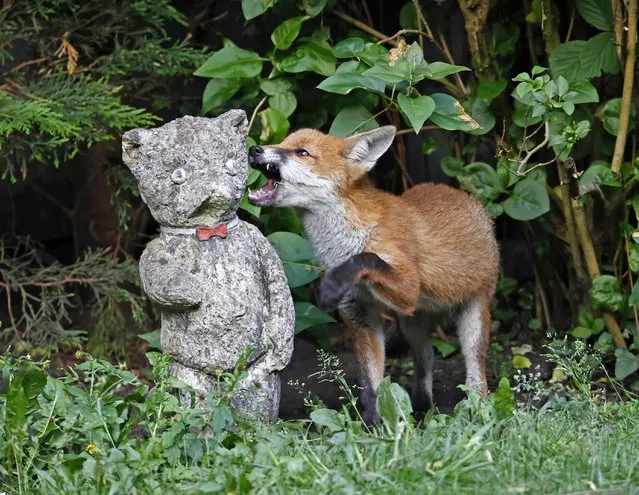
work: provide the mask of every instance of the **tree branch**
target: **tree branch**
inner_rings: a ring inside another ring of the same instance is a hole
[[[627,10],[628,28],[626,61],[624,72],[624,81],[622,95],[622,103],[618,130],[611,166],[613,173],[618,174],[621,168],[627,137],[633,90],[636,55],[637,31],[637,0],[628,0]]]

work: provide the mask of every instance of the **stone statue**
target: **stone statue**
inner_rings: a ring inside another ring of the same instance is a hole
[[[250,345],[253,349],[245,366],[249,376],[242,381],[232,403],[249,419],[272,422],[277,419],[280,397],[280,380],[278,372],[288,364],[292,355],[295,319],[293,302],[281,262],[273,248],[256,227],[239,219],[236,213],[244,192],[248,171],[245,141],[247,130],[246,114],[240,110],[231,110],[216,118],[182,117],[155,129],[136,129],[126,132],[122,137],[123,160],[137,180],[141,197],[160,226],[160,236],[149,243],[141,256],[140,273],[144,291],[161,310],[161,342],[163,351],[174,359],[174,376],[195,389],[207,391],[217,390],[216,370],[231,371],[238,359]]]

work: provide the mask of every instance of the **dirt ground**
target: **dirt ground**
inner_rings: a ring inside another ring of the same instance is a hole
[[[320,370],[316,348],[312,343],[296,337],[294,352],[291,362],[281,373],[282,389],[280,408],[280,418],[285,419],[294,419],[307,417],[309,412],[304,409],[303,398],[298,387],[292,386],[291,382],[305,383],[304,390],[319,398],[330,408],[339,408],[342,402],[340,398],[343,394],[335,383],[322,382],[316,377],[308,377]],[[451,413],[456,403],[464,398],[464,393],[456,387],[464,383],[465,373],[462,354],[458,352],[445,359],[436,353],[433,389],[435,406],[441,413]],[[329,330],[332,343],[332,351],[339,359],[344,369],[347,382],[352,385],[357,384],[357,369],[353,353],[349,343],[340,338],[343,328],[339,325],[333,325]],[[410,353],[400,341],[395,346],[391,356],[400,359],[411,359]]]

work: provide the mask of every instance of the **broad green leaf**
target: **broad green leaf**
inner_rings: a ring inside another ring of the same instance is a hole
[[[221,106],[233,97],[242,86],[242,80],[238,78],[222,79],[212,78],[207,84],[203,93],[202,112],[205,114]]]
[[[445,358],[451,355],[457,351],[460,347],[458,343],[445,341],[437,338],[432,338],[431,342],[434,348],[441,354],[443,358]]]
[[[332,52],[335,57],[341,59],[352,58],[356,57],[356,53],[364,48],[367,42],[363,39],[358,37],[352,37],[339,42],[333,47]]]
[[[435,109],[430,117],[431,121],[440,127],[447,130],[454,130],[469,131],[476,130],[480,128],[479,124],[472,119],[466,112],[463,107],[456,99],[451,96],[446,94],[437,93],[429,96],[435,101]]]
[[[282,261],[297,262],[312,262],[314,259],[314,252],[311,243],[306,239],[298,235],[288,232],[275,232],[266,237],[273,247]]]
[[[465,167],[463,174],[457,177],[463,188],[468,191],[476,197],[486,201],[496,199],[503,191],[499,177],[496,171],[491,165],[481,162],[473,162]]]
[[[246,211],[254,217],[259,219],[261,212],[261,207],[254,205],[248,201],[248,191],[245,192],[240,203],[239,208]]]
[[[496,218],[503,214],[503,208],[501,204],[493,203],[488,203],[486,206],[487,211],[488,211],[491,216],[491,217]]]
[[[622,103],[622,98],[616,98],[606,102],[597,110],[597,114],[600,115],[603,120],[603,125],[606,131],[614,136],[617,136],[620,122],[620,115]],[[630,116],[628,128],[628,132],[631,132],[635,125],[636,110],[632,104],[630,110]]]
[[[404,4],[400,11],[399,18],[400,25],[404,29],[417,29],[418,27],[417,14],[414,3],[410,1]]]
[[[624,298],[620,291],[619,279],[611,275],[601,275],[593,280],[589,295],[594,309],[601,309],[615,311],[623,311]]]
[[[301,9],[308,15],[312,17],[316,16],[323,11],[327,4],[327,0],[301,0],[298,4]]]
[[[597,35],[589,39],[582,48],[579,61],[583,77],[588,78],[596,77],[600,76],[602,71],[606,73],[614,74],[619,72],[620,67],[615,48],[614,35],[608,31]]]
[[[515,405],[514,394],[506,377],[502,377],[499,382],[496,390],[491,395],[495,412],[501,418],[507,418],[513,416]]]
[[[160,330],[154,330],[154,331],[138,334],[138,337],[148,342],[150,348],[161,351],[162,350],[161,343],[160,334]]]
[[[399,59],[394,66],[390,66],[387,62],[378,64],[370,68],[363,72],[364,75],[378,78],[390,84],[395,84],[409,80],[411,76],[410,72],[410,68],[408,64],[404,59]]]
[[[336,64],[336,60],[332,52],[331,46],[325,41],[321,41],[317,39],[307,38],[303,41],[301,40],[294,52],[287,56],[280,62],[279,67],[285,72],[291,73],[314,72],[324,76],[329,76],[335,73]]]
[[[569,91],[564,96],[565,100],[574,103],[572,104],[594,103],[599,102],[598,92],[594,86],[584,79],[579,79],[569,83]]]
[[[315,409],[310,414],[310,418],[316,425],[324,427],[333,433],[345,429],[345,421],[343,416],[338,411],[331,409]]]
[[[593,162],[587,169],[578,180],[580,186],[591,183],[613,187],[621,187],[621,185],[616,178],[614,174],[610,169],[610,165],[605,162]]]
[[[340,137],[345,137],[356,133],[374,129],[379,127],[375,117],[364,107],[360,105],[358,106],[350,106],[345,108],[337,115],[330,128],[329,134]]]
[[[639,357],[627,350],[628,349],[619,348],[615,350],[616,361],[615,364],[615,376],[619,381],[624,379],[639,369]]]
[[[612,31],[613,27],[613,14],[610,0],[577,0],[576,2],[577,10],[584,19],[593,26],[602,31]]]
[[[227,78],[252,78],[258,76],[262,69],[262,58],[255,52],[248,50],[242,49],[230,43],[220,50],[211,55],[207,61],[199,68],[195,71],[194,75],[204,77]]]
[[[639,246],[635,244],[629,245],[629,253],[630,253],[628,261],[629,267],[631,271],[635,272],[639,272]]]
[[[260,141],[263,143],[279,143],[285,138],[288,133],[290,126],[290,124],[286,117],[280,112],[274,108],[270,107],[259,113],[262,125],[262,132],[260,136]]]
[[[292,44],[299,34],[303,23],[311,17],[307,16],[301,16],[299,17],[294,17],[286,20],[279,25],[273,32],[271,36],[271,39],[276,48],[282,50],[287,50]]]
[[[453,74],[463,71],[469,71],[470,69],[466,67],[462,66],[448,64],[443,62],[433,62],[427,65],[429,73],[426,77],[433,80],[438,80]]]
[[[512,195],[502,203],[505,213],[515,220],[528,221],[532,220],[541,216],[548,212],[550,208],[550,202],[548,193],[545,184],[527,178],[515,184]]]
[[[355,52],[356,57],[370,66],[373,66],[379,64],[389,63],[389,51],[384,47],[376,43],[368,42],[360,49]]]
[[[290,92],[292,88],[292,84],[288,80],[284,78],[278,78],[276,79],[268,79],[260,81],[260,89],[265,93],[270,96],[274,96],[281,93]]]
[[[22,386],[24,390],[27,401],[33,403],[45,387],[47,379],[47,375],[41,370],[30,370],[22,375]]]
[[[493,114],[489,109],[487,104],[483,99],[476,97],[472,97],[463,102],[463,107],[473,120],[479,124],[480,128],[469,132],[470,134],[477,135],[482,135],[491,131],[495,125],[495,118]]]
[[[555,77],[560,75],[564,77],[569,81],[573,81],[584,77],[582,74],[580,61],[581,53],[587,41],[578,40],[561,44],[553,50],[549,57],[549,62],[552,73]]]
[[[366,66],[358,61],[356,60],[351,60],[342,63],[338,66],[335,73],[353,73],[353,72],[361,74],[366,71]]]
[[[305,302],[294,302],[296,319],[295,322],[295,334],[299,333],[313,326],[323,324],[335,322],[334,318],[311,303]]]
[[[398,427],[398,423],[402,422],[409,423],[412,419],[412,407],[410,398],[407,392],[399,384],[391,382],[389,377],[385,377],[378,387],[376,404],[380,416],[383,422],[391,431],[396,432]]]
[[[294,94],[290,92],[283,92],[270,97],[268,101],[271,108],[274,108],[287,118],[291,116],[295,110],[297,106],[297,100]]]
[[[577,338],[587,339],[588,338],[592,335],[592,331],[590,328],[581,326],[577,326],[569,333],[572,335]]]
[[[398,100],[399,107],[408,119],[416,134],[418,134],[424,123],[430,116],[435,108],[435,102],[428,96],[424,96],[410,97],[399,93]]]
[[[250,20],[262,14],[267,10],[273,6],[279,0],[242,0],[242,11],[244,16],[246,20]]]
[[[6,399],[6,423],[7,429],[17,435],[22,435],[28,404],[28,400],[22,383],[23,377],[19,375],[14,377],[10,384]]]
[[[527,357],[520,355],[515,355],[512,359],[512,363],[515,369],[526,369],[531,367],[532,366],[532,362]]]
[[[379,79],[355,72],[348,73],[344,72],[339,72],[329,77],[320,83],[317,88],[325,91],[344,95],[349,93],[354,89],[363,89],[374,92],[383,93],[385,89],[385,82]]]
[[[289,287],[294,288],[300,287],[306,285],[321,276],[321,271],[316,265],[307,263],[299,263],[283,261],[283,268],[286,275]]]
[[[441,169],[447,176],[454,177],[464,174],[464,168],[465,164],[463,160],[456,158],[452,156],[444,156],[441,161]]]
[[[493,81],[484,81],[480,83],[477,87],[476,91],[476,95],[484,100],[489,103],[497,97],[506,89],[507,85],[507,81],[503,79]]]

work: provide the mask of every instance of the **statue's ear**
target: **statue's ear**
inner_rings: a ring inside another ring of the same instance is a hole
[[[138,177],[139,169],[135,156],[136,150],[142,146],[150,137],[152,133],[150,130],[139,128],[140,129],[135,129],[125,132],[122,136],[122,158],[124,163],[132,172],[136,178]]]
[[[345,146],[344,153],[345,157],[351,164],[356,165],[358,169],[362,169],[368,172],[373,168],[377,161],[390,147],[394,139],[397,130],[394,126],[385,126],[370,131],[354,135],[345,139]]]

